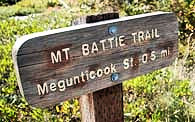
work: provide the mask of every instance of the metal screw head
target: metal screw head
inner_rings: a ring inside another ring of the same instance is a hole
[[[110,29],[108,30],[110,35],[115,35],[117,32],[117,27],[116,26],[112,26],[108,28]]]
[[[113,73],[111,76],[111,81],[115,81],[119,80],[119,73]]]

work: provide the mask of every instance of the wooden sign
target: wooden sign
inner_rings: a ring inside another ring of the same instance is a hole
[[[176,18],[173,13],[157,12],[155,13],[151,13],[126,17],[118,19],[104,21],[95,23],[78,25],[61,29],[52,30],[45,32],[35,33],[30,35],[24,36],[17,40],[13,49],[13,57],[18,80],[19,87],[21,92],[31,106],[45,107],[56,104],[65,100],[102,89],[118,84],[125,80],[162,68],[171,64],[177,56],[178,24]]]

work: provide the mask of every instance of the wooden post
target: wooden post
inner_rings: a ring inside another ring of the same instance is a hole
[[[86,95],[82,95],[79,99],[81,115],[82,122],[122,122],[124,121],[123,112],[123,98],[122,83],[117,85],[91,93],[90,93]],[[117,13],[106,13],[108,14],[97,15],[93,15],[85,17],[82,17],[78,19],[73,22],[73,25],[76,25],[86,23],[92,23],[100,21],[114,19],[119,18],[119,14]]]
[[[81,115],[82,119],[82,122],[122,122],[124,121],[123,114],[123,97],[122,86],[122,82],[121,84],[114,86],[86,95],[82,95],[79,100],[80,106]]]

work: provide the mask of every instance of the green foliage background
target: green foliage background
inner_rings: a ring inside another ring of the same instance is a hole
[[[79,103],[77,99],[70,100],[50,108],[42,109],[32,107],[28,105],[24,98],[20,95],[18,87],[11,57],[11,53],[12,47],[17,37],[28,34],[57,28],[70,26],[72,20],[79,16],[88,14],[104,12],[114,10],[114,11],[118,10],[122,16],[133,15],[155,11],[173,11],[177,15],[179,24],[179,59],[170,67],[144,75],[123,83],[124,95],[124,105],[125,121],[145,121],[149,122],[152,121],[156,122],[165,121],[169,122],[176,121],[180,122],[189,121],[195,121],[195,108],[193,91],[194,93],[195,72],[194,68],[195,60],[195,36],[194,32],[195,26],[195,1],[191,0],[130,0],[126,1],[114,0],[99,0],[95,1],[85,0],[80,0],[72,2],[70,1],[66,2],[69,8],[64,8],[63,5],[56,0],[22,0],[11,6],[1,6],[0,9],[0,83],[0,121],[6,122],[13,121],[64,121],[71,122],[80,121]],[[41,14],[37,16],[30,16],[26,19],[19,20],[11,17],[18,15],[27,15],[41,12]]]
[[[0,5],[10,5],[14,4],[19,1],[21,0],[1,0],[0,3]]]

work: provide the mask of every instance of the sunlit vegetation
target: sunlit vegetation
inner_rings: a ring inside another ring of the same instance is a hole
[[[162,121],[173,122],[177,121],[181,122],[188,121],[195,121],[195,107],[194,103],[195,83],[195,36],[194,32],[195,28],[195,1],[191,0],[127,0],[123,2],[112,0],[100,0],[96,1],[84,0],[74,0],[68,1],[64,0],[67,6],[65,6],[57,0],[23,0],[19,1],[15,0],[4,0],[0,2],[0,27],[0,121],[10,122],[11,121],[50,121],[80,121],[79,103],[77,99],[67,101],[56,106],[45,109],[34,108],[28,105],[24,98],[20,95],[13,66],[13,62],[11,56],[12,47],[17,38],[23,35],[41,31],[70,26],[72,20],[79,16],[96,13],[111,11],[116,11],[120,12],[121,16],[133,15],[155,11],[170,11],[175,12],[179,23],[179,56],[172,66],[144,75],[123,83],[124,95],[124,111],[125,121],[156,121],[154,122]],[[16,16],[21,16],[34,14],[37,13],[41,14],[37,16],[30,16],[23,20],[13,18]]]

